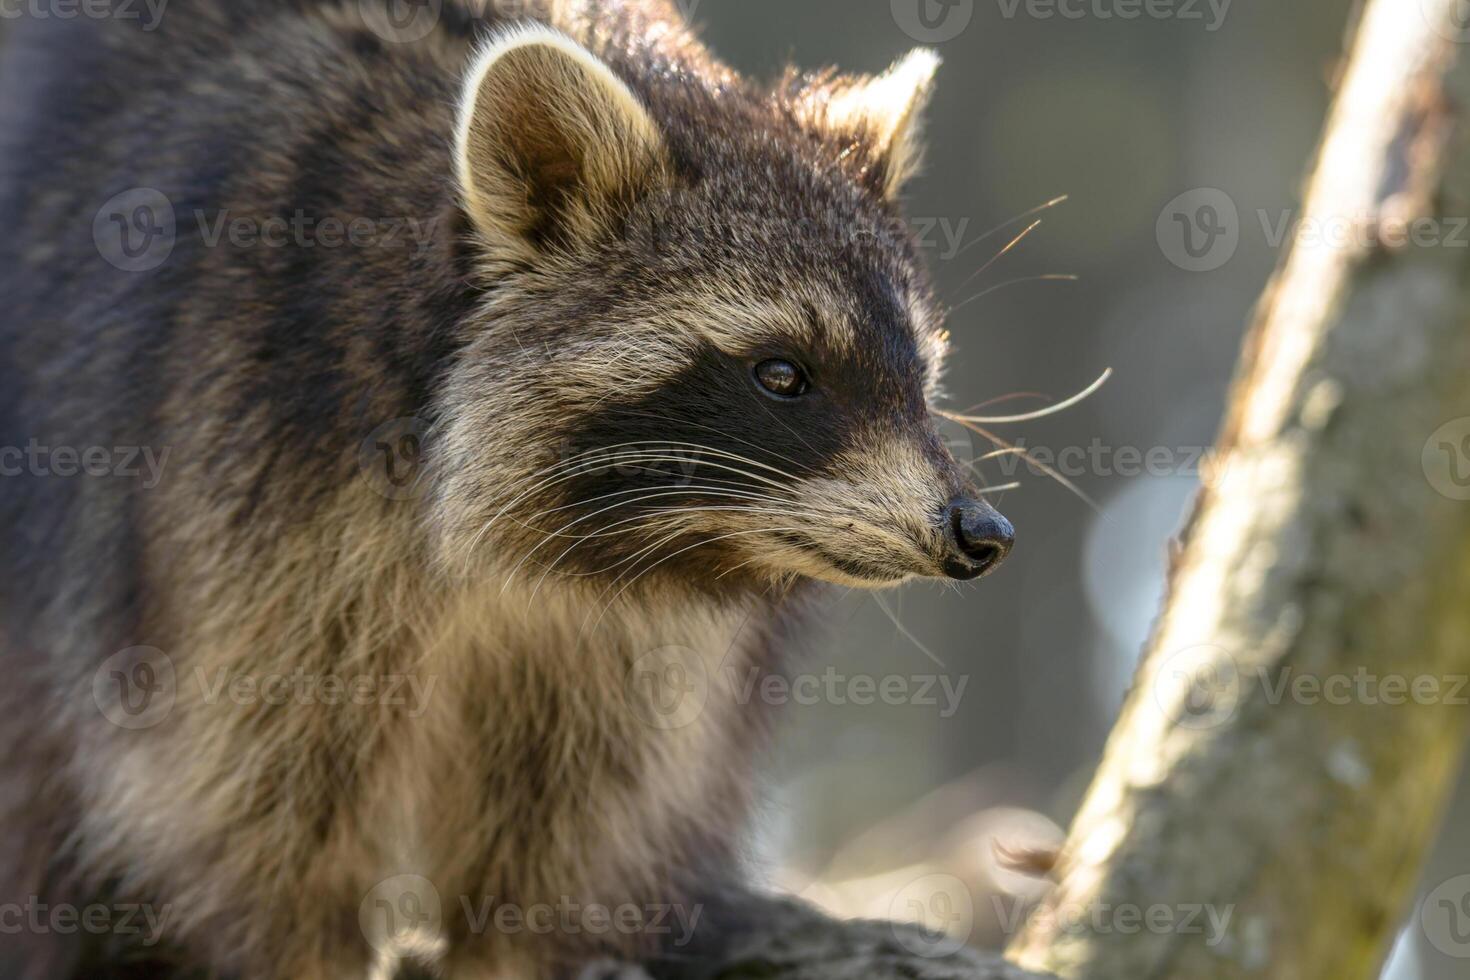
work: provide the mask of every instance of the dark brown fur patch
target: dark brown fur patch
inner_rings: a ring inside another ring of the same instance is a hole
[[[738,547],[609,538],[579,553],[535,592],[545,561],[509,572],[545,534],[540,512],[634,485],[585,478],[556,490],[514,496],[572,453],[634,440],[699,442],[747,460],[721,483],[748,491],[755,462],[808,482],[836,481],[866,457],[888,500],[909,506],[917,562],[960,475],[929,429],[923,396],[937,368],[928,287],[876,155],[857,132],[820,131],[801,119],[792,82],[770,89],[737,78],[698,43],[664,0],[551,1],[533,6],[607,63],[647,107],[668,143],[669,182],[644,189],[601,239],[544,262],[497,264],[467,222],[454,176],[455,114],[474,52],[507,23],[492,4],[450,0],[432,31],[410,43],[382,36],[348,0],[172,0],[155,32],[123,19],[16,22],[0,56],[0,448],[101,449],[107,471],[71,477],[27,465],[0,488],[0,731],[10,747],[0,765],[0,901],[155,903],[173,912],[158,948],[32,935],[0,955],[3,976],[96,976],[145,956],[249,979],[366,977],[378,959],[359,926],[359,909],[377,883],[405,873],[429,878],[445,899],[446,964],[468,978],[652,951],[649,939],[484,937],[466,928],[457,898],[493,895],[509,901],[698,902],[692,887],[729,874],[765,719],[722,698],[719,670],[734,663],[778,666],[801,573],[744,568]],[[298,673],[437,681],[422,715],[400,704],[329,708],[210,699],[210,683]],[[643,657],[678,647],[711,673],[712,703],[692,725],[670,732],[639,718],[624,689]],[[745,360],[798,345],[810,352],[825,395],[803,423],[777,422],[748,384]],[[152,657],[156,649],[172,667],[175,702],[164,720],[137,731],[115,723],[110,658],[129,650],[118,684]],[[769,322],[705,322],[709,296],[771,298]],[[158,465],[128,476],[128,453]],[[634,348],[641,361],[616,371],[616,355]]]

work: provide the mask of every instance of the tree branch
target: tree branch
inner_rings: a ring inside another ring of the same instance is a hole
[[[912,925],[872,921],[836,921],[800,900],[751,896],[742,900],[748,916],[752,907],[758,907],[753,926],[715,955],[701,951],[655,964],[650,972],[659,980],[911,980],[1049,980],[1006,963],[1001,958],[964,948],[950,952],[951,944]]]
[[[1457,0],[1369,0],[1328,126],[1295,247],[1263,303],[1250,335],[1222,437],[1222,465],[1199,502],[1145,661],[1064,852],[1058,887],[1010,949],[1013,962],[1067,978],[1316,978],[1346,980],[1375,977],[1435,830],[1465,745],[1467,712],[1450,702],[1470,665],[1470,255],[1465,228],[1470,155],[1460,114],[1470,90],[1469,34],[1454,17]],[[1187,911],[1203,905],[1228,922],[1218,935],[1181,926]],[[1123,913],[1163,906],[1170,928],[1139,928]]]

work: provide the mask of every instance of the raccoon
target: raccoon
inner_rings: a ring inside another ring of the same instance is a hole
[[[920,577],[974,580],[1006,558],[1014,533],[947,450],[930,416],[949,339],[898,198],[919,163],[921,119],[939,59],[919,49],[876,77],[790,71],[771,83],[750,82],[716,59],[667,0],[443,0],[174,0],[154,23],[105,2],[106,15],[12,21],[0,61],[0,647],[3,651],[0,904],[153,911],[157,930],[28,928],[0,953],[5,977],[187,975],[302,980],[390,977],[402,962],[454,979],[573,977],[592,961],[661,963],[738,928],[723,899],[743,878],[742,831],[769,719],[736,696],[727,666],[780,671],[810,594],[825,583],[877,589]]]

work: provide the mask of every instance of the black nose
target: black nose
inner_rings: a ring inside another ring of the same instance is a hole
[[[1014,529],[1008,520],[987,503],[969,498],[957,498],[949,505],[946,532],[949,554],[944,563],[944,572],[954,579],[967,580],[978,578],[997,567],[1008,555],[1014,542]]]

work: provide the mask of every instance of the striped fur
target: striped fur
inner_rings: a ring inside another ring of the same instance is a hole
[[[934,302],[895,200],[918,155],[913,132],[936,62],[916,54],[880,80],[792,74],[772,87],[740,79],[702,47],[665,0],[448,1],[429,31],[385,18],[387,0],[173,0],[155,31],[118,18],[11,24],[0,68],[0,446],[49,446],[48,464],[0,480],[1,731],[11,748],[0,767],[0,902],[145,903],[170,911],[162,943],[144,946],[131,936],[27,934],[0,956],[5,977],[125,976],[130,963],[253,980],[385,977],[408,952],[453,978],[572,976],[584,960],[649,956],[658,936],[486,932],[466,913],[477,902],[697,905],[702,890],[737,876],[740,830],[765,721],[728,686],[746,666],[779,671],[799,599],[814,579],[871,586],[934,573],[946,500],[969,485],[928,421],[945,347]],[[111,215],[104,203],[138,187],[166,198],[177,228],[166,258],[129,271],[99,238],[139,217],[136,194]],[[60,475],[55,448],[148,449],[159,478]],[[768,356],[799,356],[821,394],[801,406],[777,404],[753,388],[748,365]],[[404,876],[431,883],[442,913],[386,940],[373,934],[374,896],[406,909]],[[404,682],[418,697],[332,705],[300,701],[302,675],[320,699],[322,678]],[[157,679],[166,664],[171,709],[146,728],[118,724],[129,680]],[[675,725],[649,712],[661,678],[702,678],[702,709]],[[366,241],[331,245],[326,220],[372,227]],[[248,685],[282,677],[295,701],[270,703]],[[283,245],[233,235],[233,222],[285,236]]]

